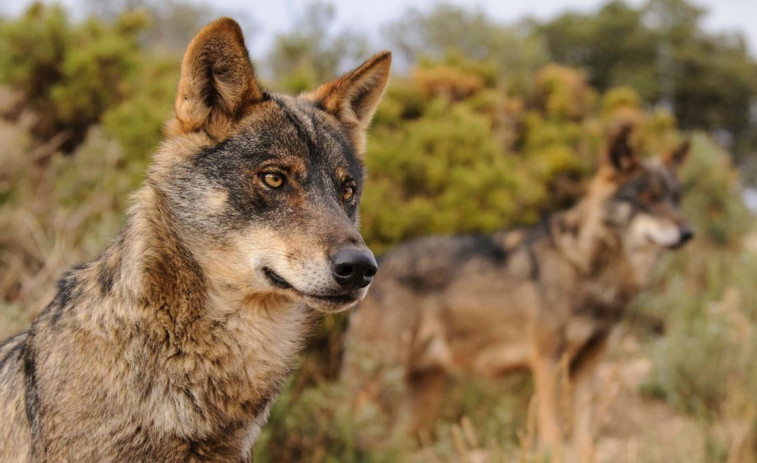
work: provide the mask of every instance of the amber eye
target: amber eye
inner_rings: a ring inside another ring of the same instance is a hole
[[[285,179],[284,175],[274,172],[266,172],[261,174],[261,177],[264,183],[269,187],[273,189],[279,188],[285,183]]]
[[[350,185],[343,188],[342,196],[344,201],[348,202],[352,200],[354,198],[355,192],[355,187]]]

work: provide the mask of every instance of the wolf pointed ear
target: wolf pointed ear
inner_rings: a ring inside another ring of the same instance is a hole
[[[628,173],[637,167],[639,162],[637,154],[630,144],[630,138],[633,128],[632,124],[623,124],[609,140],[606,149],[604,162],[618,173]]]
[[[255,77],[245,44],[241,29],[237,22],[229,18],[220,18],[205,26],[192,40],[183,58],[177,96],[175,106],[176,124],[169,130],[180,133],[186,133],[202,130],[215,139],[222,139],[243,115],[251,103],[263,99],[263,93]]]
[[[324,109],[337,117],[348,128],[350,140],[358,154],[363,154],[365,147],[365,133],[386,88],[389,78],[391,63],[391,52],[385,51],[375,55],[354,70],[345,74],[330,82],[323,84],[313,92],[302,96],[321,105]]]
[[[664,164],[672,169],[677,170],[683,166],[688,158],[691,145],[690,140],[687,139],[681,143],[678,147],[664,155],[662,158],[663,165]]]

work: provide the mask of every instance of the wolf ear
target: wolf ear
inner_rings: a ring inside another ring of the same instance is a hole
[[[628,173],[637,167],[639,162],[637,154],[630,144],[630,137],[633,127],[631,124],[623,124],[609,140],[606,149],[605,158],[604,162],[612,168],[618,173]]]
[[[263,93],[255,77],[245,44],[241,29],[237,22],[229,18],[220,18],[205,26],[192,40],[183,58],[175,108],[177,122],[172,131],[186,133],[202,130],[215,139],[222,139],[244,114],[250,104],[263,98]]]
[[[677,147],[663,156],[662,161],[665,165],[675,170],[677,170],[681,168],[688,158],[689,153],[691,144],[690,140],[686,140]]]
[[[365,147],[365,133],[386,88],[389,77],[391,62],[391,52],[385,51],[375,55],[354,70],[322,85],[313,92],[302,96],[321,105],[324,109],[337,117],[348,128],[350,140],[358,154],[363,154]]]

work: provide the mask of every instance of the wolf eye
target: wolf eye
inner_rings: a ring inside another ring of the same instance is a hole
[[[355,193],[355,187],[351,185],[348,185],[343,188],[342,192],[342,196],[343,200],[347,202],[351,201],[354,197]]]
[[[662,194],[658,191],[657,191],[646,192],[645,197],[646,201],[653,203],[660,202],[663,198],[662,199]]]
[[[284,175],[274,172],[265,172],[260,174],[262,181],[269,187],[273,189],[279,188],[285,183],[285,179]]]

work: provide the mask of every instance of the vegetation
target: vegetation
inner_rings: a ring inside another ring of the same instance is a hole
[[[7,83],[23,95],[22,104],[39,115],[33,127],[33,134],[44,141],[56,137],[64,151],[70,151],[83,141],[88,128],[99,121],[104,112],[129,96],[126,86],[135,70],[138,53],[137,34],[143,25],[146,17],[137,13],[125,13],[113,24],[92,19],[79,24],[71,24],[62,8],[58,6],[48,7],[35,3],[20,19],[0,25],[0,80]]]
[[[701,24],[705,11],[683,0],[651,0],[639,8],[632,7],[621,1],[611,1],[594,14],[568,13],[535,27],[543,36],[550,54],[558,62],[590,70],[590,83],[602,91],[618,85],[631,85],[645,101],[663,104],[673,110],[682,128],[689,130],[693,129],[722,130],[727,143],[739,162],[751,166],[749,156],[757,147],[757,140],[750,124],[751,103],[757,94],[757,63],[749,54],[743,37],[736,34],[715,35],[703,32]]]
[[[652,364],[640,382],[607,380],[624,386],[619,398],[607,392],[606,403],[632,404],[645,421],[624,437],[645,449],[638,457],[643,461],[746,461],[757,456],[757,289],[757,245],[753,219],[740,200],[742,179],[751,180],[750,162],[757,146],[748,104],[757,94],[757,66],[739,38],[712,35],[701,30],[702,11],[680,0],[653,0],[638,9],[615,0],[593,13],[569,13],[542,23],[497,24],[481,13],[442,4],[431,11],[412,10],[384,29],[406,69],[394,76],[370,133],[366,162],[369,174],[361,209],[362,232],[373,249],[381,253],[402,240],[431,233],[452,234],[531,224],[547,212],[572,205],[595,167],[602,139],[619,121],[633,120],[640,129],[634,141],[647,153],[661,153],[684,137],[679,128],[695,131],[693,157],[683,173],[686,192],[683,205],[699,235],[689,248],[668,258],[626,319],[623,340],[612,350],[609,362],[621,369],[648,361]],[[82,22],[73,21],[61,7],[36,4],[18,18],[0,19],[0,326],[2,338],[24,328],[51,297],[55,279],[71,264],[93,257],[122,224],[129,192],[138,186],[172,108],[182,44],[213,11],[190,3],[141,1],[117,3]],[[462,456],[488,455],[495,460],[528,454],[533,437],[529,411],[530,379],[523,375],[497,381],[453,381],[436,433],[419,441],[392,434],[385,417],[376,411],[357,417],[337,378],[345,316],[328,317],[311,342],[301,367],[278,402],[255,450],[258,461],[393,461],[419,458],[458,461]],[[334,8],[325,3],[312,3],[292,31],[276,36],[271,53],[258,66],[282,91],[309,88],[368,55],[368,40],[355,31],[339,31],[333,26]],[[661,406],[668,417],[689,424],[649,433],[645,425],[659,418]],[[621,421],[628,414],[608,406],[609,422]],[[623,435],[622,426],[607,425],[602,436]],[[713,134],[730,149],[735,158],[715,144]],[[120,11],[135,2],[141,9]]]

